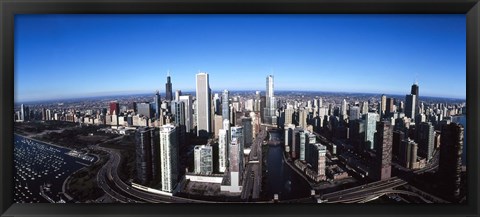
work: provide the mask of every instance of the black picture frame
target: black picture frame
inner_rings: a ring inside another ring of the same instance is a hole
[[[478,186],[479,176],[478,136],[479,122],[478,117],[480,86],[479,80],[480,46],[480,5],[478,0],[326,0],[250,0],[246,1],[226,0],[158,0],[148,1],[120,0],[112,1],[108,0],[90,1],[45,0],[41,1],[29,0],[2,0],[0,4],[1,36],[1,73],[0,146],[0,216],[200,216],[374,216],[479,216]],[[295,14],[316,13],[341,14],[345,13],[366,14],[370,13],[377,14],[466,14],[467,38],[466,42],[467,86],[467,139],[468,189],[467,204],[425,204],[419,205],[367,204],[272,204],[268,205],[252,204],[13,204],[13,120],[12,116],[14,87],[14,14],[47,14],[49,13],[74,14],[111,14],[124,13],[128,14],[161,13],[190,13],[201,14],[218,13],[222,14],[283,13]]]

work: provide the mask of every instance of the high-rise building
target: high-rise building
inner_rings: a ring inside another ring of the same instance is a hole
[[[173,99],[172,85],[171,80],[169,73],[167,75],[167,81],[165,85],[166,87],[166,97],[165,97],[167,101],[172,101]]]
[[[306,156],[306,147],[308,143],[308,133],[306,132],[303,132],[299,133],[299,142],[300,154],[299,158],[301,161],[305,161],[306,159],[305,154]]]
[[[242,153],[243,153],[244,144],[244,128],[239,126],[234,126],[236,127],[231,127],[229,132],[231,137],[230,136],[230,141],[234,141],[233,140],[235,137],[237,139],[237,143],[240,145]]]
[[[347,104],[346,99],[343,99],[341,105],[341,111],[340,115],[344,118],[346,118],[347,114]]]
[[[391,177],[392,150],[392,143],[393,131],[392,133],[393,128],[389,121],[382,121],[377,124],[377,142],[376,149],[377,163],[376,172],[377,170],[376,178],[379,180],[383,180],[387,179]]]
[[[319,143],[314,143],[316,144],[309,144],[309,149],[312,149],[310,156],[308,157],[308,161],[317,175],[317,179],[321,180],[325,180],[326,178],[326,154],[327,150],[326,146],[323,145]]]
[[[409,94],[407,95],[406,96],[405,111],[405,115],[413,120],[415,119],[416,100],[416,95],[410,94]]]
[[[137,179],[139,183],[143,185],[147,184],[151,181],[157,179],[160,172],[160,153],[158,128],[141,127],[137,129],[135,134],[136,152],[136,165]]]
[[[350,108],[349,120],[351,121],[353,120],[357,120],[361,118],[360,113],[360,108],[358,106],[354,106]]]
[[[178,137],[175,125],[168,124],[164,125],[160,129],[160,141],[161,165],[161,169],[162,177],[161,175],[162,185],[162,191],[169,192],[173,192],[178,180],[178,143],[177,141]]]
[[[151,140],[150,136],[151,136],[150,129],[147,127],[140,127],[136,132],[135,136],[136,146],[136,165],[137,179],[140,184],[144,185],[148,183],[152,180],[153,175],[152,164],[153,166],[152,159],[152,153]]]
[[[385,104],[387,103],[386,100],[387,99],[385,95],[383,94],[382,93],[381,99],[381,103],[380,114],[382,117],[385,116],[386,112],[387,105]]]
[[[302,109],[299,109],[298,114],[298,119],[299,117],[298,122],[300,124],[298,124],[301,128],[306,129],[307,127],[307,122],[308,110],[304,108],[300,108]]]
[[[230,192],[241,192],[242,188],[243,164],[243,149],[241,145],[240,139],[239,139],[235,137],[231,141],[229,148],[229,161],[230,183]]]
[[[425,159],[429,160],[433,157],[435,133],[434,132],[434,126],[429,122],[421,122],[416,128],[418,137],[417,140],[419,147],[418,154],[422,157],[427,158]]]
[[[439,174],[441,182],[442,188],[442,192],[445,198],[455,203],[459,198],[460,194],[461,172],[462,160],[461,160],[463,149],[464,131],[464,127],[461,125],[453,122],[449,124],[443,125],[441,133],[441,139],[439,165]]]
[[[285,120],[284,124],[287,125],[292,124],[293,122],[293,116],[295,111],[293,107],[294,106],[288,105],[287,104],[287,108],[284,110],[285,116]]]
[[[160,117],[161,107],[161,100],[160,95],[158,90],[157,90],[155,95],[154,98],[154,103],[155,111],[154,109],[155,114],[155,118],[158,119]]]
[[[274,79],[273,75],[269,75],[266,79],[266,107],[264,111],[265,122],[269,124],[276,124],[276,101],[274,95]]]
[[[219,132],[219,136],[218,140],[219,146],[219,172],[220,172],[224,173],[227,167],[228,155],[228,145],[229,147],[228,138],[228,129],[221,129]]]
[[[137,103],[137,110],[139,115],[142,115],[148,118],[151,118],[153,112],[152,112],[150,103],[146,102],[142,102],[144,103]],[[118,114],[117,115],[118,117]]]
[[[419,114],[420,112],[419,105],[420,107],[419,100],[419,88],[418,83],[414,83],[411,87],[411,94],[414,95],[415,95],[415,114]]]
[[[378,114],[374,113],[368,113],[366,114],[365,115],[365,142],[366,148],[371,150],[374,149],[375,141],[374,137],[376,132],[376,126],[377,118]]]
[[[120,110],[119,103],[116,101],[112,101],[112,103],[111,101],[109,105],[110,111],[109,109],[110,115],[116,114],[117,115],[119,115]]]
[[[193,124],[194,119],[193,116],[193,110],[192,105],[193,107],[192,96],[190,95],[181,95],[179,98],[180,101],[184,103],[185,117],[185,128],[186,132],[190,133],[192,130],[194,125]]]
[[[214,138],[218,138],[219,134],[219,132],[223,127],[223,117],[220,115],[215,114],[214,117],[214,127],[213,125],[214,133]]]
[[[180,96],[182,96],[182,94],[181,90],[176,90],[175,92],[175,96],[174,100],[179,101],[180,100]]]
[[[209,85],[209,75],[206,73],[198,73],[196,76],[196,93],[197,111],[196,116],[197,114],[197,136],[202,137],[208,137],[212,130],[211,121],[212,123],[211,116],[211,91]]]
[[[213,155],[212,146],[208,145],[196,145],[194,148],[194,172],[198,174],[209,174],[213,173]]]
[[[250,117],[243,117],[242,120],[243,131],[245,144],[245,148],[251,147],[251,146],[253,143],[253,135],[252,118]]]
[[[395,102],[394,98],[387,98],[386,101],[386,116],[388,117],[392,117],[394,112],[395,112],[394,105],[394,100]]]

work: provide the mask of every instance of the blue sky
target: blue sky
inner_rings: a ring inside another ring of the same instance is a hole
[[[210,73],[210,85],[213,90],[265,90],[265,76],[274,73],[276,90],[306,90],[400,94],[407,94],[416,78],[420,87],[420,95],[466,98],[466,28],[464,15],[214,15],[44,15],[15,15],[15,102],[22,101],[116,94],[121,93],[152,93],[156,90],[165,91],[166,73],[170,70],[174,90],[190,91],[195,89],[195,74],[200,71]]]

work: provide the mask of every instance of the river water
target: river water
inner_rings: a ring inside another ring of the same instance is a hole
[[[67,177],[76,171],[91,163],[91,162],[67,155],[70,149],[59,147],[29,139],[15,134],[14,139],[14,202],[19,203],[45,203],[52,202],[40,194],[42,185],[49,185],[49,188],[44,190],[45,195],[57,202],[62,198],[66,198],[61,194],[63,184]]]
[[[309,197],[311,188],[307,182],[287,165],[284,161],[283,155],[284,151],[283,146],[284,148],[283,142],[277,145],[269,145],[267,157],[267,181],[266,190],[268,198],[273,198],[273,194],[278,194],[280,200],[286,200]],[[270,141],[276,140],[280,140],[281,134],[277,132],[270,132]]]

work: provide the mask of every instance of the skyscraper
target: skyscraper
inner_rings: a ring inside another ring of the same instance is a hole
[[[230,113],[229,100],[229,94],[228,90],[224,90],[222,94],[222,117],[224,121],[226,119],[229,120]]]
[[[442,189],[442,193],[444,194],[445,198],[453,202],[457,201],[460,195],[461,173],[461,169],[462,163],[461,158],[463,150],[464,127],[461,125],[453,122],[449,124],[443,125],[441,133],[440,147],[439,170],[439,177],[441,181]]]
[[[192,131],[193,127],[193,119],[194,121],[193,114],[193,110],[192,105],[193,107],[192,96],[190,95],[181,95],[179,98],[180,101],[184,103],[185,117],[185,128],[186,132],[190,133]]]
[[[228,130],[226,129],[221,129],[219,132],[219,136],[218,140],[219,146],[219,172],[225,172],[227,166],[228,152],[228,144],[229,146],[228,139]]]
[[[155,117],[157,120],[160,116],[161,102],[161,100],[160,95],[158,90],[157,90],[155,95],[154,98],[155,115]]]
[[[378,180],[382,180],[387,179],[391,177],[391,173],[392,151],[392,146],[393,128],[389,121],[382,121],[377,124],[377,143],[376,147],[377,165],[377,172],[376,177]]]
[[[383,93],[381,97],[381,103],[380,114],[383,118],[385,116],[386,112],[387,105],[386,104],[386,97]]]
[[[415,116],[416,100],[416,95],[410,94],[406,95],[405,111],[405,115],[413,120],[414,120]]]
[[[374,138],[376,131],[376,122],[378,114],[374,113],[367,113],[365,116],[365,138],[366,148],[369,149],[374,149],[375,140]]]
[[[340,114],[344,119],[347,115],[347,104],[346,99],[343,99],[341,105],[341,112]]]
[[[273,75],[269,75],[266,79],[266,107],[264,111],[265,113],[264,118],[265,116],[265,122],[269,124],[276,124],[276,103],[274,95],[274,79]]]
[[[350,121],[360,119],[360,108],[358,106],[354,106],[350,108],[350,112],[349,119]]]
[[[252,145],[253,141],[253,135],[252,118],[250,117],[243,117],[242,120],[243,132],[245,144],[245,147],[249,147]]]
[[[208,145],[196,145],[194,148],[194,172],[198,174],[211,174],[213,171],[213,155],[212,146]]]
[[[151,137],[150,129],[147,127],[140,127],[136,132],[135,136],[136,148],[136,162],[135,160],[136,165],[137,179],[140,184],[144,185],[151,181],[153,176],[152,164],[152,153],[151,140],[150,135]]]
[[[230,186],[229,191],[232,192],[241,192],[242,188],[241,181],[242,181],[243,171],[243,150],[241,146],[241,142],[237,138],[233,138],[231,141],[229,148],[229,160],[230,182]]]
[[[173,99],[172,85],[171,80],[169,73],[167,75],[167,81],[165,85],[166,87],[166,100],[168,101],[172,101]]]
[[[421,122],[416,128],[418,135],[417,141],[419,146],[418,148],[419,148],[418,152],[421,157],[425,157],[428,161],[429,160],[433,157],[434,145],[434,134],[435,136],[434,130],[434,126],[429,122]]]
[[[160,141],[161,165],[161,169],[162,177],[161,175],[162,185],[162,191],[169,192],[173,192],[178,180],[178,149],[177,134],[176,127],[172,125],[168,124],[164,125],[160,128]]]
[[[119,103],[116,101],[112,101],[109,106],[110,110],[108,111],[110,111],[110,115],[117,114],[115,115],[119,115]]]
[[[198,73],[196,76],[196,90],[197,112],[197,136],[202,137],[208,137],[212,131],[211,126],[211,107],[210,109],[211,101],[211,91],[209,85],[209,75],[206,73]]]

